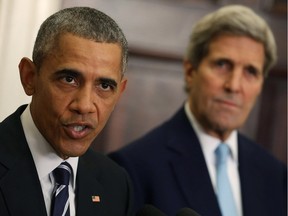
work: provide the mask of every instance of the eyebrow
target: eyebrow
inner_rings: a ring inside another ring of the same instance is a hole
[[[215,59],[211,61],[213,62],[224,61],[232,65],[235,65],[235,61],[232,60],[232,59],[225,57],[221,57],[217,58],[215,58]],[[245,64],[245,68],[250,67],[251,67],[257,70],[257,71],[261,71],[261,69],[259,69],[256,65],[249,63],[250,64]]]
[[[71,76],[76,77],[82,76],[80,72],[76,70],[70,69],[61,69],[63,70],[56,71],[55,74],[56,76],[67,75]]]
[[[82,73],[79,72],[79,71],[72,69],[61,69],[63,70],[56,71],[55,75],[57,76],[61,76],[66,75],[74,77],[83,77]],[[110,85],[115,87],[115,89],[118,85],[118,83],[113,79],[111,78],[101,77],[97,79],[96,82],[101,83],[106,83]]]

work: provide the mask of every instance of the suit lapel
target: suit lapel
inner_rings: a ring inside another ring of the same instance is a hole
[[[96,164],[89,163],[89,156],[85,155],[79,158],[79,162],[78,167],[76,185],[77,190],[76,193],[76,201],[77,205],[76,210],[76,215],[83,215],[87,216],[98,215],[106,215],[105,210],[104,195],[105,195],[103,186],[98,181],[99,177],[99,173],[97,173],[97,168],[95,168]],[[95,199],[93,201],[93,195]],[[97,200],[99,197],[99,201]]]
[[[20,119],[20,114],[25,107],[22,107],[1,123],[1,131],[0,162],[0,189],[11,215],[47,215],[43,196],[41,186],[33,159],[27,144],[21,124]]]
[[[43,196],[41,187],[37,173],[36,169],[33,163],[28,163],[24,160],[20,162],[20,159],[11,170],[9,170],[5,176],[6,177],[1,178],[0,185],[1,190],[6,201],[8,208],[12,216],[21,215],[47,215]]]
[[[185,114],[184,111],[180,111],[172,121],[173,128],[170,134],[172,134],[167,147],[170,152],[170,160],[171,166],[176,178],[177,183],[181,189],[184,196],[189,204],[189,206],[201,214],[206,215],[221,215],[220,212],[217,201],[205,161],[198,139]]]
[[[266,203],[265,199],[266,195],[265,188],[266,186],[261,184],[262,181],[258,181],[266,175],[260,174],[262,169],[261,165],[258,166],[258,162],[259,158],[255,157],[256,155],[253,149],[248,146],[252,146],[248,142],[248,140],[246,140],[240,135],[238,141],[239,167],[239,171],[241,186],[242,201],[243,213],[245,216],[262,215],[267,215],[266,208],[262,203]]]

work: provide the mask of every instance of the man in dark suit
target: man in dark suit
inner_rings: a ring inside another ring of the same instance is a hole
[[[265,151],[257,144],[242,135],[237,131],[245,122],[258,96],[261,92],[265,76],[276,61],[276,48],[274,38],[270,29],[265,21],[248,8],[241,6],[226,6],[206,16],[195,25],[190,40],[184,64],[186,87],[188,98],[184,106],[169,120],[138,140],[109,156],[128,170],[134,184],[136,200],[136,208],[140,208],[145,203],[153,204],[161,210],[172,216],[181,208],[188,207],[193,209],[203,216],[219,216],[223,215],[234,216],[269,216],[273,215],[282,216],[286,215],[287,167]],[[220,162],[219,153],[223,146],[226,150],[227,155],[224,163]],[[229,199],[224,198],[230,193]],[[223,178],[226,182],[223,187]]]
[[[131,189],[127,172],[107,157],[92,151],[89,146],[104,126],[126,85],[126,79],[124,73],[127,62],[127,42],[123,33],[114,20],[98,10],[85,7],[76,7],[62,10],[54,14],[44,21],[39,30],[33,50],[33,61],[27,58],[23,58],[19,65],[20,78],[26,94],[33,97],[30,104],[19,107],[17,111],[0,123],[0,216],[36,215],[40,216],[50,215],[105,216],[122,216],[131,215]],[[58,181],[59,172],[67,174],[68,184]],[[59,198],[64,204],[58,204]]]

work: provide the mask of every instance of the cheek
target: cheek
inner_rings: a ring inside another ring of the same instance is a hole
[[[57,119],[64,115],[65,111],[66,110],[69,103],[70,98],[69,95],[64,94],[60,92],[57,92],[50,88],[46,88],[40,96],[39,94],[39,98],[41,95],[41,105],[40,105],[47,116],[50,116],[51,119],[48,121],[52,122],[57,121]]]
[[[246,104],[251,104],[251,106],[255,103],[260,94],[262,90],[262,81],[261,83],[253,85],[247,85],[243,88],[245,93],[244,92],[245,96]]]
[[[108,119],[110,115],[113,111],[116,104],[116,100],[103,100],[105,101],[100,101],[97,103],[98,111],[99,118],[102,118],[104,122],[106,118],[107,119]]]
[[[221,84],[217,79],[213,78],[205,77],[198,81],[198,85],[195,85],[196,88],[194,89],[195,93],[199,99],[200,100],[208,100],[214,98],[214,96],[216,96],[221,93],[222,90],[221,85]]]
[[[104,99],[97,97],[96,101],[95,99],[95,104],[97,108],[97,113],[99,121],[105,123],[113,111],[116,105],[117,101],[117,97],[112,97]]]
[[[243,102],[246,104],[246,109],[248,113],[249,113],[255,104],[260,93],[260,91],[258,90],[254,90],[254,93],[252,89],[250,93],[249,91],[246,95],[245,100],[247,101]]]

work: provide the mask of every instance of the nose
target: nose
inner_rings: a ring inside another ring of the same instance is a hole
[[[78,113],[79,114],[85,114],[92,113],[96,111],[96,107],[95,98],[94,99],[92,88],[88,87],[84,87],[80,89],[75,93],[72,103],[70,105],[70,109],[74,112]]]
[[[227,92],[239,92],[241,90],[242,86],[242,71],[238,69],[234,69],[236,70],[230,71],[232,72],[228,74],[225,81],[224,87]]]

